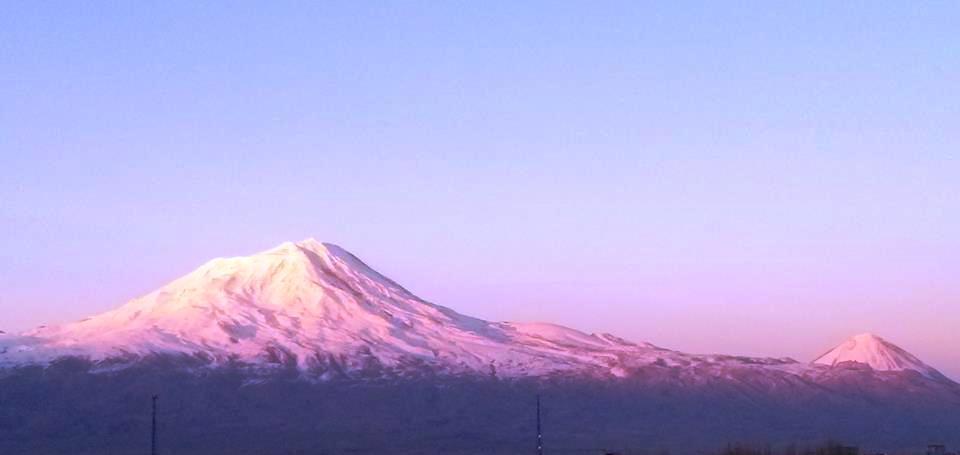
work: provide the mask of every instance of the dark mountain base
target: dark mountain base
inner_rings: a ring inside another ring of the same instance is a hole
[[[314,384],[281,377],[255,384],[247,384],[238,370],[222,369],[198,375],[148,364],[111,373],[89,374],[90,363],[68,359],[48,368],[28,367],[6,371],[0,378],[0,454],[149,454],[151,394],[159,394],[159,445],[161,454],[438,453],[535,454],[535,395],[543,396],[543,426],[546,453],[601,453],[606,450],[628,453],[715,453],[731,442],[760,445],[813,444],[832,439],[876,450],[919,449],[932,442],[960,446],[960,411],[952,404],[912,403],[908,396],[900,400],[872,400],[870,395],[842,389],[835,393],[849,398],[809,401],[752,394],[732,381],[698,389],[679,384],[630,381],[612,382],[461,379],[398,381],[387,383],[344,381]]]

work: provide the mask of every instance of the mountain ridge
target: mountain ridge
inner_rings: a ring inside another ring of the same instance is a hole
[[[572,375],[596,378],[629,378],[652,364],[722,377],[744,371],[771,376],[820,377],[843,362],[827,361],[829,354],[843,351],[844,343],[808,364],[785,358],[759,358],[718,354],[698,355],[665,349],[646,342],[635,343],[610,334],[589,334],[557,324],[485,321],[421,299],[341,247],[311,239],[285,243],[254,255],[213,259],[156,290],[109,311],[75,322],[38,328],[19,335],[0,335],[0,365],[47,363],[59,357],[74,356],[95,360],[134,359],[156,353],[206,357],[213,366],[238,361],[265,370],[294,367],[319,381],[343,374],[384,377],[430,374],[474,375],[506,378],[535,376]],[[858,360],[879,373],[914,371],[933,381],[952,381],[893,344],[882,340],[871,356],[863,355]],[[858,361],[857,355],[835,355],[845,361]]]

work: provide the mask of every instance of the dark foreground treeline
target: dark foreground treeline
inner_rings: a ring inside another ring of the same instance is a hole
[[[848,445],[833,441],[830,441],[823,444],[810,446],[799,446],[795,444],[789,444],[781,448],[777,449],[768,446],[762,447],[734,444],[728,445],[724,450],[720,451],[718,455],[864,455],[864,452],[858,447]]]
[[[72,358],[47,368],[31,367],[0,373],[0,454],[149,454],[151,394],[159,394],[159,445],[161,455],[375,453],[407,454],[456,453],[521,454],[535,452],[535,395],[542,394],[545,450],[547,454],[602,453],[660,454],[715,453],[730,440],[758,446],[836,440],[863,447],[917,452],[930,441],[960,446],[960,415],[954,407],[911,407],[909,403],[856,399],[818,401],[803,397],[757,395],[734,384],[719,383],[708,388],[682,388],[671,378],[655,382],[520,381],[424,378],[383,382],[335,381],[316,385],[284,376],[253,384],[237,369],[223,368],[195,376],[158,360],[112,373],[90,373],[90,363]]]

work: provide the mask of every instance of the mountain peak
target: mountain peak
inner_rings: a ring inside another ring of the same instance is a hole
[[[295,242],[286,242],[301,249],[317,252],[328,252],[334,249],[342,250],[342,248],[330,243],[320,241],[312,237],[311,237]]]
[[[883,338],[873,333],[869,332],[865,332],[852,336],[848,341],[852,340],[861,346],[882,346],[890,344]]]
[[[834,366],[844,362],[856,362],[868,365],[873,369],[879,371],[899,371],[912,370],[930,378],[940,379],[944,376],[933,368],[925,364],[912,354],[879,336],[868,332],[853,336],[813,361],[814,364]]]
[[[0,346],[0,364],[45,361],[67,355],[88,357],[96,361],[157,353],[199,355],[216,363],[237,360],[257,367],[288,363],[318,375],[361,374],[420,374],[423,370],[505,376],[538,375],[564,371],[591,372],[602,375],[622,375],[626,372],[616,359],[629,354],[642,358],[651,348],[604,338],[553,325],[497,323],[467,316],[418,298],[341,247],[311,239],[285,243],[252,255],[216,259],[148,294],[132,300],[113,310],[76,322],[37,329]]]
[[[299,241],[287,241],[271,249],[255,255],[246,257],[247,258],[255,258],[263,256],[293,256],[300,257],[305,256],[315,259],[321,259],[325,261],[338,261],[353,267],[361,267],[367,271],[373,271],[372,269],[347,250],[333,243],[321,242],[312,237]]]
[[[0,366],[48,362],[63,356],[82,356],[96,361],[137,358],[157,354],[198,356],[216,364],[237,361],[259,368],[294,365],[302,371],[321,377],[360,375],[476,374],[498,377],[570,374],[604,377],[625,377],[644,368],[751,368],[763,364],[766,375],[796,374],[824,368],[776,359],[753,359],[730,356],[697,356],[663,349],[648,343],[633,343],[609,334],[589,334],[554,324],[486,321],[422,300],[339,246],[310,238],[295,242],[287,242],[253,255],[215,259],[146,295],[134,299],[113,310],[71,323],[41,327],[16,336],[0,333]],[[855,336],[813,362],[830,366],[847,361],[863,362],[878,370],[914,370],[931,379],[944,379],[941,374],[905,351],[875,335],[866,333]]]
[[[312,237],[299,241],[286,241],[273,248],[260,254],[279,254],[300,253],[304,251],[310,251],[321,255],[325,255],[329,253],[331,247],[336,246],[328,243],[321,242]]]

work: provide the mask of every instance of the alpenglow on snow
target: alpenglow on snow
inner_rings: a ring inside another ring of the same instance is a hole
[[[809,364],[786,358],[751,358],[738,356],[686,354],[645,343],[634,343],[609,334],[589,334],[550,323],[487,322],[423,300],[338,246],[310,239],[299,242],[288,242],[253,256],[215,259],[167,285],[111,311],[76,322],[39,328],[19,335],[0,335],[0,366],[49,362],[63,356],[80,356],[117,365],[155,355],[179,355],[202,360],[212,367],[230,362],[243,364],[254,370],[297,369],[308,378],[410,376],[425,374],[476,375],[499,378],[564,375],[604,379],[624,378],[650,366],[682,369],[687,375],[706,374],[729,376],[734,371],[781,376],[816,376],[846,361],[860,362],[882,372],[915,371],[931,379],[949,381],[938,372],[892,344],[873,336],[857,336]]]

